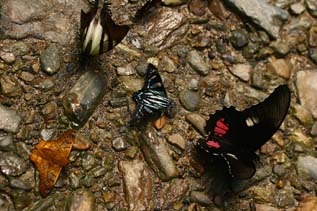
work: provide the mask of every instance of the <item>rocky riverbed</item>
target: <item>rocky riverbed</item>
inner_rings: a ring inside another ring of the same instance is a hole
[[[317,0],[166,0],[147,18],[137,23],[132,21],[136,12],[146,1],[124,0],[110,0],[113,19],[119,24],[128,24],[131,28],[124,40],[112,50],[92,59],[84,66],[80,64],[79,32],[80,10],[88,8],[88,0],[0,0],[0,210],[28,210],[135,211],[151,210],[160,211],[205,211],[209,210],[248,211],[308,211],[317,210],[317,153],[316,149],[317,131]],[[291,107],[282,127],[259,151],[260,160],[257,164],[257,173],[251,179],[235,183],[230,197],[226,198],[223,207],[218,207],[207,196],[204,183],[191,154],[196,141],[204,135],[204,125],[210,114],[227,105],[242,110],[265,99],[277,85],[287,83],[291,91]],[[155,64],[158,68],[169,96],[176,102],[177,113],[162,129],[158,130],[149,125],[138,130],[128,127],[131,113],[136,109],[131,95],[143,86],[147,61]],[[71,127],[76,128],[75,149],[70,153],[69,163],[63,170],[53,190],[44,199],[40,196],[38,188],[38,173],[28,156],[39,140],[52,140]],[[81,104],[74,100],[74,96],[80,100]]]

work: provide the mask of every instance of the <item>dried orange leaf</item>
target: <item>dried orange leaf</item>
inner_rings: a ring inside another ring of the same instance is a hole
[[[34,163],[36,168],[39,172],[40,179],[39,188],[40,193],[42,197],[45,197],[51,190],[54,186],[58,178],[63,167],[68,164],[68,158],[71,151],[74,140],[73,130],[69,130],[66,132],[56,140],[49,141],[45,141],[41,140],[35,147],[32,151],[30,156],[30,160]]]
[[[166,117],[164,115],[159,118],[153,121],[152,124],[156,129],[162,129],[165,125],[167,121]]]

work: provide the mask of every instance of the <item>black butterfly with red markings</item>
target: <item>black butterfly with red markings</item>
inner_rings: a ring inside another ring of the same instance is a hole
[[[129,30],[129,26],[125,25],[117,25],[112,19],[108,1],[105,0],[102,6],[99,6],[99,0],[92,0],[90,10],[86,13],[83,11],[81,11],[81,24],[80,28],[81,32],[81,41],[82,53],[86,55],[90,55],[94,56],[105,52],[110,50],[120,43],[126,35]]]
[[[204,140],[198,142],[198,149],[201,150],[209,156],[215,156],[221,160],[227,165],[227,172],[232,178],[241,179],[246,179],[252,177],[256,171],[255,162],[258,158],[255,152],[257,150],[269,140],[279,128],[287,114],[290,103],[290,92],[287,85],[281,85],[276,88],[272,94],[262,102],[242,111],[237,111],[234,107],[226,108],[226,107],[212,115],[210,117],[206,125],[205,130],[208,134],[208,137]]]
[[[170,111],[174,108],[175,104],[173,100],[169,99],[168,97],[161,78],[155,66],[151,64],[148,64],[144,85],[142,89],[137,92],[133,94],[132,99],[137,103],[137,107],[132,116],[130,121],[130,125],[140,125],[159,118],[163,115],[170,116]]]

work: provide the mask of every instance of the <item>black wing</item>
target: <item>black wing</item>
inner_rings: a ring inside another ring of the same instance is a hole
[[[288,111],[290,104],[290,91],[287,85],[281,85],[276,88],[272,94],[262,102],[247,109],[241,112],[241,117],[243,128],[239,134],[239,138],[243,143],[249,147],[254,151],[258,149],[270,139],[279,128],[283,121]]]
[[[133,100],[137,103],[137,107],[133,114],[131,119],[130,124],[139,124],[143,121],[144,123],[158,118],[174,106],[174,102],[168,98],[163,84],[160,76],[157,70],[153,64],[149,64],[147,70],[145,81],[143,88],[136,93],[133,94]]]
[[[160,4],[161,4],[161,0],[147,0],[147,1],[136,13],[134,17],[134,22],[136,22],[140,21],[144,18],[145,18],[150,14],[151,14],[156,7]]]
[[[230,175],[239,179],[243,179],[253,176],[255,169],[253,161],[258,158],[254,152],[267,142],[278,129],[282,123],[287,113],[290,103],[290,93],[289,88],[285,85],[281,85],[267,98],[262,102],[247,109],[241,112],[232,107],[221,110],[210,116],[205,128],[208,133],[208,137],[204,142],[200,142],[198,146],[205,151],[213,155],[221,156],[227,164]]]

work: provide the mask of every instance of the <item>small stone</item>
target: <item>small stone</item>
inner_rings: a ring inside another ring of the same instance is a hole
[[[313,47],[317,47],[317,26],[312,26],[309,31],[309,35],[308,40],[310,46]]]
[[[126,149],[127,147],[127,145],[122,137],[118,137],[112,140],[112,147],[117,151],[122,151]]]
[[[289,79],[291,74],[291,71],[289,66],[285,59],[280,59],[270,58],[267,66],[268,70],[269,70],[276,73],[280,76],[286,79]]]
[[[188,53],[187,60],[191,67],[200,74],[204,76],[208,75],[210,69],[209,65],[205,62],[203,57],[197,52],[199,51],[193,50]]]
[[[133,75],[137,72],[136,71],[131,64],[129,64],[124,67],[118,67],[117,70],[118,75],[123,75],[127,76],[129,75]]]
[[[317,48],[309,48],[308,53],[309,58],[316,64],[317,64]]]
[[[16,60],[16,59],[13,53],[11,53],[0,51],[0,57],[5,63],[10,64],[14,63]]]
[[[285,188],[278,191],[274,195],[275,200],[278,207],[293,207],[295,203],[295,201],[293,191],[291,191],[288,189]]]
[[[205,1],[201,0],[190,0],[188,4],[188,8],[190,12],[197,16],[202,16],[206,13],[206,9],[207,5]]]
[[[256,202],[269,203],[273,200],[273,196],[274,196],[272,188],[267,187],[263,187],[257,186],[259,187],[255,187],[253,188],[254,200],[255,198]]]
[[[24,173],[25,173],[28,167],[26,162],[21,158],[17,155],[13,153],[9,152],[3,152],[5,153],[0,153],[0,170],[2,174],[9,176],[19,176]]]
[[[307,126],[312,125],[313,121],[313,117],[312,117],[311,113],[302,106],[298,104],[297,103],[294,107],[294,112],[295,112],[294,114],[297,119],[305,126]]]
[[[25,43],[21,41],[18,41],[14,43],[10,46],[10,53],[11,51],[14,55],[19,56],[23,56],[29,53],[30,51],[30,50],[29,46]]]
[[[305,7],[302,3],[298,2],[293,4],[290,6],[290,8],[291,12],[296,15],[298,15],[304,12],[305,11]]]
[[[317,198],[316,196],[312,196],[308,195],[306,196],[302,199],[301,200],[299,203],[298,208],[297,206],[296,211],[316,211],[317,209]]]
[[[82,161],[82,165],[83,167],[86,171],[90,170],[96,166],[96,159],[92,154],[88,153],[83,157]]]
[[[88,138],[83,136],[81,133],[77,132],[75,138],[73,145],[73,149],[78,150],[87,150],[89,149],[91,145]]]
[[[190,113],[185,116],[187,117],[185,117],[188,122],[192,124],[192,125],[202,136],[206,136],[207,135],[205,129],[204,129],[206,125],[206,121],[203,117],[198,114],[194,113]]]
[[[55,74],[59,69],[61,65],[60,57],[60,53],[56,45],[52,44],[50,44],[48,48],[43,51],[40,56],[41,65],[43,70],[47,73],[51,75]]]
[[[317,17],[317,2],[314,0],[305,0],[307,6],[309,11],[312,16]]]
[[[19,130],[20,125],[21,121],[21,117],[17,114],[17,112],[0,104],[0,129],[1,129],[7,132],[13,133],[17,133]]]
[[[163,128],[166,124],[167,123],[167,119],[165,115],[162,116],[158,119],[152,122],[152,124],[155,128],[159,130]]]
[[[289,45],[286,41],[282,40],[278,40],[273,42],[272,41],[271,46],[274,52],[277,56],[286,56],[289,52],[290,50]]]
[[[239,49],[240,49],[248,44],[249,40],[248,42],[248,37],[246,32],[242,30],[238,30],[240,29],[237,30],[232,32],[231,35],[230,40],[234,48]]]
[[[131,160],[134,159],[137,154],[139,150],[138,151],[138,147],[132,146],[133,147],[129,147],[125,152],[125,156],[126,158]]]
[[[199,81],[198,80],[193,78],[193,79],[190,80],[188,84],[188,88],[189,90],[198,91],[199,89]]]
[[[256,210],[257,211],[280,211],[280,209],[267,205],[263,204],[255,204]]]
[[[285,175],[286,171],[285,167],[284,165],[276,164],[278,165],[274,165],[273,170],[273,171],[277,176],[281,177]]]
[[[315,181],[317,181],[317,158],[310,156],[299,156],[296,165],[298,175],[300,178]]]
[[[103,198],[105,202],[105,203],[114,202],[115,200],[115,193],[111,192],[106,192],[103,194]]]
[[[123,76],[119,78],[119,79],[123,85],[124,89],[128,92],[133,93],[138,91],[142,88],[144,84],[144,80],[142,79],[138,79],[132,78],[128,76]]]
[[[0,151],[13,151],[15,148],[15,146],[13,142],[13,137],[10,135],[4,135],[0,134]]]
[[[251,74],[252,70],[252,69],[251,65],[247,64],[237,64],[235,65],[231,68],[229,69],[231,73],[239,78],[243,81],[248,82],[250,79]]]
[[[1,90],[3,95],[10,97],[16,97],[21,95],[22,93],[22,87],[19,82],[15,77],[16,76],[6,74],[2,74],[0,77],[0,84]]]
[[[208,206],[212,204],[213,203],[206,194],[202,192],[192,191],[190,195],[190,200],[191,202],[200,204],[204,206]]]
[[[311,112],[314,118],[317,118],[317,94],[316,96],[317,90],[317,82],[316,84],[317,78],[317,71],[311,70],[313,71],[305,70],[303,71],[298,71],[296,77],[296,84],[298,92],[300,103],[310,112]]]
[[[78,210],[85,211],[95,211],[95,198],[93,194],[89,191],[85,190],[80,190],[75,192],[74,192],[71,198],[69,209],[69,211],[80,211]]]
[[[19,78],[24,81],[27,82],[31,82],[34,80],[35,76],[32,74],[28,72],[24,71],[20,73]]]
[[[186,146],[185,141],[185,140],[182,135],[175,133],[177,134],[173,134],[169,136],[167,140],[168,140],[168,142],[174,145],[175,145],[181,149],[184,150]]]
[[[54,139],[53,138],[55,134],[56,136],[56,130],[54,129],[42,129],[40,133],[42,139],[46,141]]]
[[[162,58],[162,59],[159,66],[161,67],[159,68],[167,72],[171,73],[175,72],[175,71],[177,68],[173,60],[167,56],[164,55]]]
[[[194,91],[189,90],[185,90],[181,92],[180,92],[179,96],[181,104],[185,107],[184,108],[190,111],[195,111],[197,108],[200,102],[200,97],[198,93]]]
[[[27,191],[30,191],[32,188],[32,186],[25,181],[19,179],[13,178],[11,178],[10,181],[10,187],[14,189],[19,189]]]

